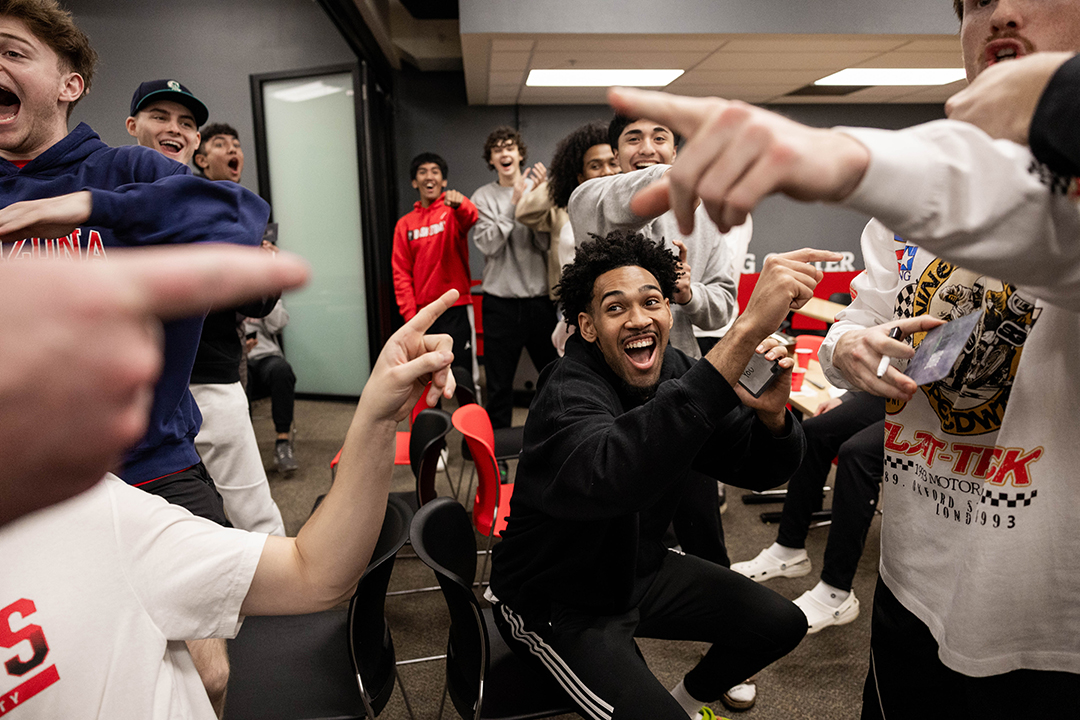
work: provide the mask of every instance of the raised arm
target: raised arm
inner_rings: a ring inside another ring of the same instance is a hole
[[[241,611],[243,615],[308,613],[329,608],[351,595],[368,562],[382,525],[393,466],[394,440],[398,422],[406,417],[430,379],[427,403],[433,406],[440,395],[450,398],[455,386],[450,370],[452,339],[445,335],[423,335],[437,317],[454,304],[459,294],[453,289],[423,309],[392,336],[383,349],[362,394],[344,444],[334,484],[321,505],[293,539],[269,536]]]
[[[616,229],[637,230],[667,209],[649,210],[640,214],[631,208],[631,201],[635,195],[663,177],[670,166],[658,165],[653,167],[628,173],[587,180],[576,188],[570,198],[568,209],[575,236],[575,243],[579,246],[589,238],[590,233],[604,236]]]
[[[513,204],[501,210],[497,201],[487,190],[489,186],[484,186],[474,193],[473,200],[478,212],[478,218],[473,231],[473,240],[479,250],[486,256],[493,256],[498,255],[505,251],[515,224],[514,209]]]
[[[517,221],[539,232],[552,232],[558,212],[548,192],[548,183],[545,181],[534,188],[523,196],[516,206],[515,215]]]

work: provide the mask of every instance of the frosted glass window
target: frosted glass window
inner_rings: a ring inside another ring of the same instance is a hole
[[[312,280],[306,288],[285,296],[291,319],[284,333],[286,355],[296,371],[298,392],[340,395],[359,395],[370,371],[362,243],[361,216],[353,78],[350,72],[264,82],[262,86],[270,193],[274,219],[279,225],[279,246],[305,257],[312,265]]]

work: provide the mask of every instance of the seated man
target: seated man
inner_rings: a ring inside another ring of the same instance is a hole
[[[494,552],[491,591],[497,625],[510,646],[550,669],[586,717],[655,720],[713,716],[702,704],[718,700],[726,690],[793,649],[805,634],[805,617],[789,601],[715,563],[667,550],[661,540],[683,495],[691,470],[725,468],[724,481],[759,489],[780,484],[798,467],[804,449],[801,429],[785,410],[792,360],[783,358],[780,378],[757,399],[734,386],[756,350],[775,360],[784,354],[766,339],[792,307],[809,298],[821,274],[807,262],[835,255],[809,249],[769,259],[746,313],[705,359],[696,363],[668,344],[678,258],[643,236],[618,231],[580,246],[574,263],[566,267],[559,290],[568,320],[580,330],[568,339],[565,356],[544,370],[527,423],[508,527]],[[634,644],[634,636],[707,641],[715,644],[671,694],[653,676]]]
[[[294,411],[296,376],[278,343],[278,335],[289,322],[289,312],[280,298],[269,314],[261,318],[245,318],[244,330],[249,342],[253,344],[247,356],[248,379],[247,394],[252,401],[270,395],[272,416],[276,433],[275,462],[279,473],[297,469],[290,440]]]
[[[819,508],[822,491],[834,458],[838,458],[830,527],[820,582],[793,602],[807,615],[808,635],[830,626],[850,623],[859,616],[859,602],[852,589],[852,583],[877,504],[883,466],[884,400],[866,393],[850,392],[822,404],[815,416],[802,422],[808,450],[802,464],[789,483],[776,542],[763,550],[753,560],[732,564],[732,569],[758,582],[764,582],[775,577],[801,577],[811,573],[811,563],[804,546],[814,511]]]
[[[215,715],[183,639],[234,636],[245,615],[307,613],[331,608],[353,593],[379,535],[393,469],[394,433],[431,379],[426,401],[432,405],[440,394],[451,397],[454,385],[450,373],[452,340],[447,336],[423,336],[429,325],[458,298],[451,290],[393,335],[374,367],[347,434],[336,479],[323,504],[293,539],[223,527],[110,477],[73,498],[16,519],[0,528],[0,553],[6,562],[0,596],[0,647],[9,648],[0,655],[8,672],[0,674],[0,713],[16,708],[15,717],[69,718],[74,717],[200,718],[212,720]],[[66,484],[66,478],[34,477],[35,484]],[[293,283],[306,273],[290,260]]]

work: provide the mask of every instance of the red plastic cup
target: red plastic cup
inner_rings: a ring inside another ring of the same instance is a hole
[[[795,352],[798,366],[803,369],[808,369],[810,361],[812,358],[813,350],[809,348],[796,348]]]
[[[806,370],[800,367],[797,367],[792,369],[791,384],[791,392],[797,392],[801,390],[806,372]]]

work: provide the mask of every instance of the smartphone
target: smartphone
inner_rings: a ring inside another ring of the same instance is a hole
[[[741,375],[739,383],[744,389],[756,398],[761,396],[781,371],[778,361],[767,359],[764,354],[755,353]]]

